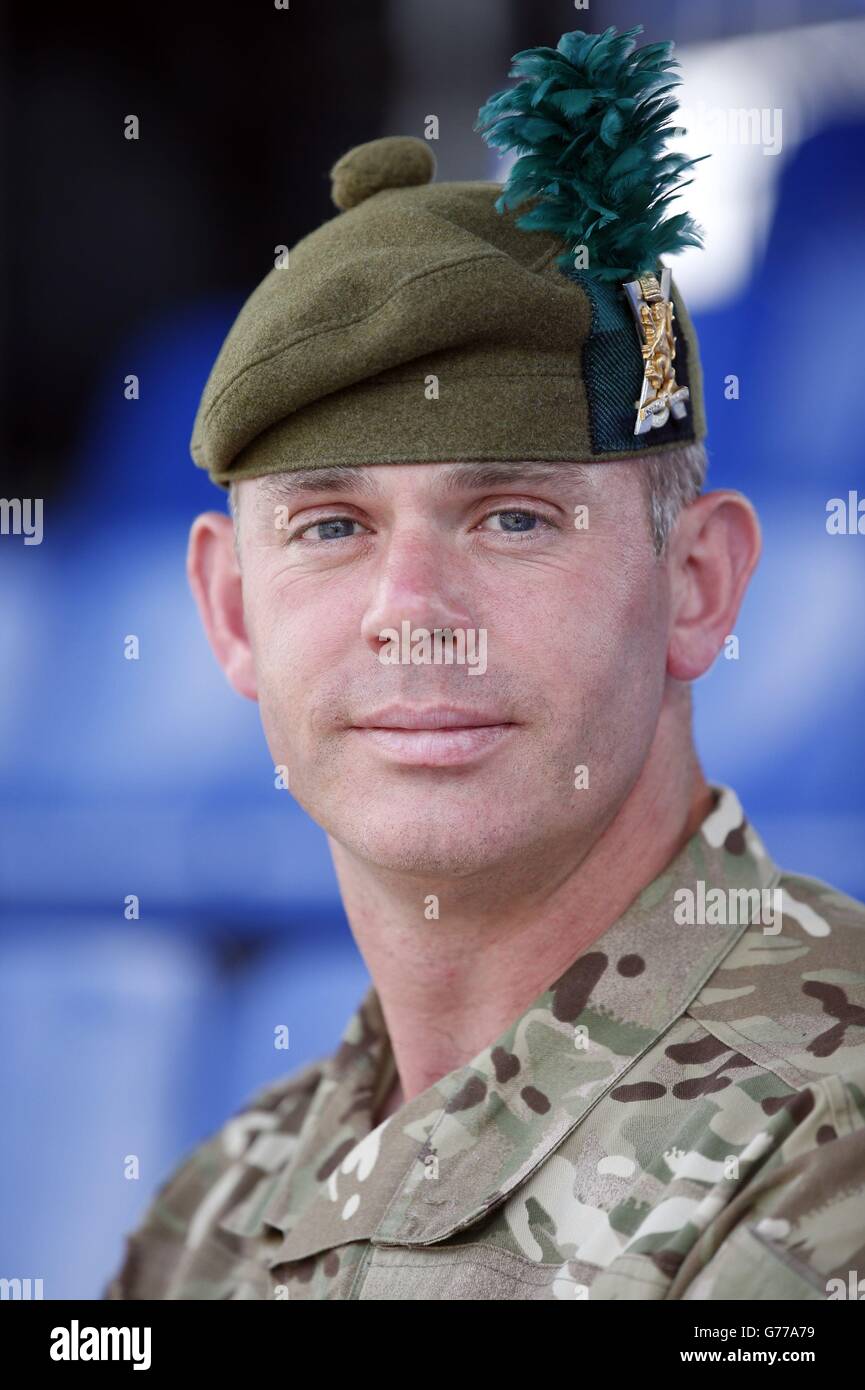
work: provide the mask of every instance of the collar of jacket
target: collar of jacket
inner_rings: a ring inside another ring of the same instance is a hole
[[[268,1266],[303,1259],[353,1240],[380,1245],[426,1246],[455,1235],[505,1201],[609,1092],[630,1100],[627,1071],[687,1009],[749,925],[750,916],[734,923],[682,923],[682,890],[690,892],[698,908],[712,890],[772,890],[780,875],[731,788],[714,783],[715,808],[670,864],[602,935],[489,1046],[372,1129],[376,1103],[393,1075],[393,1056],[377,993],[372,986],[345,1028],[339,1050],[322,1065],[320,1080],[285,1169],[224,1216],[219,1226],[240,1235],[268,1235]]]

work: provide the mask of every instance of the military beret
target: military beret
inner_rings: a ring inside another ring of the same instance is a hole
[[[687,215],[663,216],[691,160],[665,150],[674,62],[671,43],[634,48],[638,26],[621,34],[564,34],[556,49],[538,48],[514,55],[511,75],[523,78],[482,105],[475,125],[488,143],[519,152],[505,184],[487,181],[435,182],[435,159],[429,142],[409,136],[385,137],[352,148],[331,168],[332,199],[339,213],[296,243],[245,301],[220,350],[201,396],[190,445],[193,460],[219,486],[257,475],[317,467],[408,462],[553,460],[608,461],[669,450],[706,435],[698,345],[690,317],[661,254],[700,243],[699,230]]]

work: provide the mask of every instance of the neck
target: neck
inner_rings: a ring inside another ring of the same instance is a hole
[[[378,1119],[469,1061],[498,1036],[606,930],[674,858],[711,810],[713,799],[692,747],[689,719],[665,706],[648,756],[637,779],[606,825],[586,845],[555,848],[539,870],[536,850],[530,864],[509,862],[507,871],[436,882],[426,876],[394,874],[359,858],[332,838],[330,842],[344,906],[354,936],[376,988],[391,1041],[398,1075]],[[439,900],[440,917],[429,922],[417,908],[433,893]]]

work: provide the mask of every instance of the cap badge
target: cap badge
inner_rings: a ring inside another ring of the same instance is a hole
[[[635,318],[644,367],[641,395],[635,405],[637,412],[634,434],[639,435],[664,425],[672,414],[677,420],[685,417],[689,395],[688,387],[676,384],[674,363],[676,348],[673,327],[674,308],[670,294],[671,274],[670,268],[662,268],[660,279],[654,274],[648,273],[624,285]]]

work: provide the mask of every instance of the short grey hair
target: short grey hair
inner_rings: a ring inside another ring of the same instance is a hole
[[[664,554],[668,541],[680,511],[700,495],[704,487],[708,464],[707,452],[702,441],[698,440],[668,451],[649,455],[643,460],[639,460],[640,475],[648,510],[648,517],[655,555],[659,558]]]
[[[227,509],[233,523],[234,547],[236,560],[239,568],[240,563],[239,518],[237,482],[231,482],[228,487],[227,498]]]
[[[661,453],[651,453],[644,459],[635,460],[639,467],[640,478],[646,500],[650,532],[656,557],[662,557],[680,511],[700,495],[704,486],[708,463],[707,453],[703,441],[695,441]],[[234,524],[236,550],[238,542],[238,503],[237,482],[232,482],[229,487],[227,505]]]

